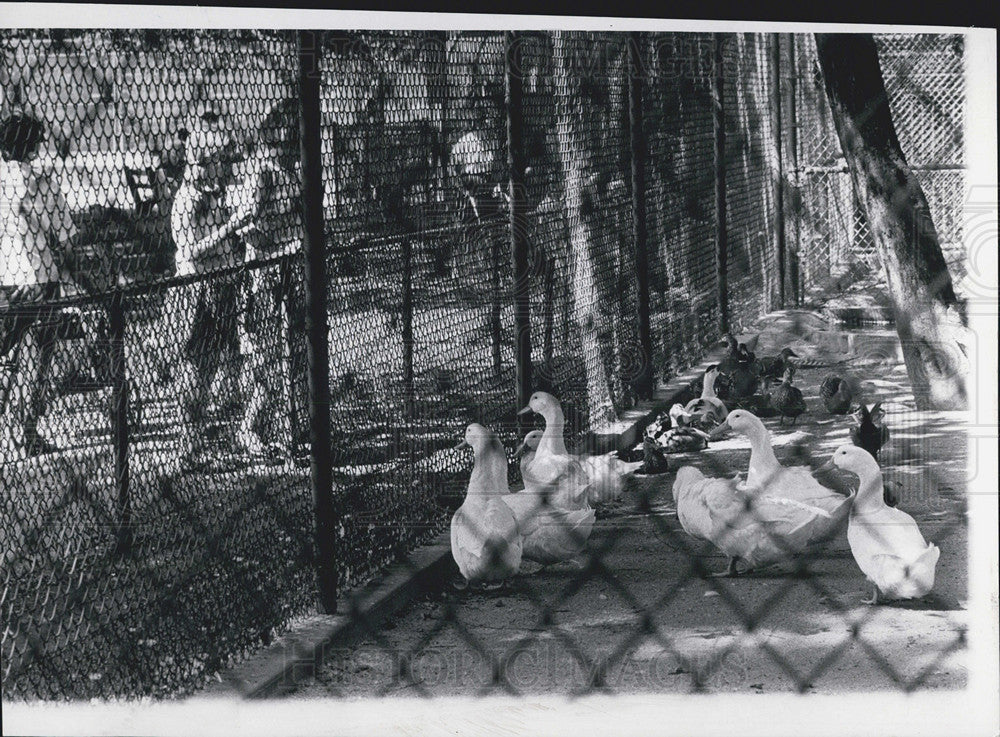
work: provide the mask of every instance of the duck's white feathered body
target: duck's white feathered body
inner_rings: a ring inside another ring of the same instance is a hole
[[[736,489],[737,479],[707,478],[694,466],[685,466],[678,469],[672,490],[679,520],[683,529],[694,537],[715,542],[719,513],[737,502],[740,497]]]
[[[774,470],[768,470],[758,474],[748,473],[746,487],[758,489],[766,495],[789,499],[821,509],[828,514],[832,522],[841,523],[845,521],[850,505],[844,503],[850,498],[819,483],[808,466],[780,466]]]
[[[525,486],[524,490],[529,493],[538,495],[547,494],[551,505],[556,508],[573,510],[585,508],[587,504],[586,490],[588,479],[579,460],[567,454],[544,454],[537,451],[532,462],[522,469],[522,476]]]
[[[519,461],[522,478],[527,474],[531,474],[528,470],[533,462],[535,457],[535,450],[531,449],[524,452]]]
[[[908,599],[921,597],[930,592],[934,585],[936,565],[940,554],[939,548],[931,543],[927,543],[914,519],[904,511],[888,506],[885,502],[881,472],[877,463],[866,450],[845,444],[834,452],[833,464],[858,476],[860,481],[856,501],[849,518],[847,537],[854,557],[860,569],[885,597],[892,599]]]
[[[847,538],[856,561],[863,574],[889,599],[906,599],[922,597],[931,591],[934,585],[936,565],[940,554],[939,547],[926,542],[912,517],[900,510],[888,506],[883,504],[884,508],[876,511],[855,511],[849,516]]]
[[[552,505],[564,509],[579,510],[594,504],[613,500],[622,494],[627,477],[641,466],[641,462],[625,463],[612,454],[597,456],[569,454],[563,436],[565,421],[561,406],[556,398],[544,392],[535,392],[529,407],[545,417],[546,425],[531,462],[522,466],[525,490],[534,493],[549,493]]]
[[[494,434],[480,425],[472,424],[466,432],[466,441],[475,449],[475,460],[465,500],[453,516],[451,523],[451,547],[453,556],[463,577],[468,581],[481,582],[499,581],[516,574],[519,569],[523,553],[523,536],[511,508],[502,500],[501,489],[506,490],[506,477],[507,461],[503,448]]]
[[[454,514],[451,524],[451,547],[453,556],[463,577],[470,581],[499,581],[518,573],[523,553],[523,539],[514,516],[509,508],[500,499],[492,499],[479,506],[464,504]]]
[[[642,462],[625,463],[612,453],[598,456],[582,456],[567,454],[544,454],[539,450],[531,462],[522,468],[525,490],[532,493],[544,493],[546,489],[551,491],[550,500],[553,506],[573,510],[600,503],[609,502],[619,497],[624,490],[628,477],[641,466]]]
[[[573,559],[583,551],[591,533],[595,519],[595,513],[591,508],[571,509],[558,508],[544,502],[544,495],[527,491],[522,491],[501,497],[513,514],[523,541],[523,557],[546,565]]]
[[[784,504],[797,504],[823,512],[810,519],[805,530],[812,543],[835,535],[846,521],[853,499],[823,485],[814,477],[811,468],[802,466],[781,466],[774,453],[769,433],[759,418],[745,410],[733,410],[719,429],[727,427],[750,438],[751,451],[745,487],[758,498],[782,499]]]
[[[745,488],[736,478],[730,479],[705,477],[698,469],[688,466],[680,469],[674,482],[673,493],[681,526],[692,536],[710,541],[732,559],[740,559],[753,568],[784,560],[805,549],[826,533],[832,516],[824,509],[797,500]]]

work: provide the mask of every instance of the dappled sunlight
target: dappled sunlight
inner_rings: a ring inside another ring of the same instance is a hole
[[[328,698],[690,692],[842,691],[964,687],[969,595],[968,487],[993,426],[974,425],[980,413],[916,411],[924,382],[905,359],[896,328],[899,272],[849,145],[841,145],[814,34],[613,31],[121,29],[13,29],[0,30],[5,229],[0,254],[0,411],[0,651],[5,699],[175,699],[198,691]],[[926,205],[950,255],[961,241],[963,68],[964,38],[958,33],[878,36],[906,157],[930,192]],[[902,601],[865,604],[873,585]]]

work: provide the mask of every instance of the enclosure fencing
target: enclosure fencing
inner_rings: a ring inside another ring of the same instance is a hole
[[[884,307],[884,275],[860,201],[856,196],[830,113],[811,35],[788,36],[786,52],[786,110],[794,111],[794,121],[789,121],[784,146],[790,183],[796,196],[787,222],[797,270],[796,290],[801,300],[812,304],[853,291],[867,293]],[[953,279],[958,285],[965,272],[965,254],[962,248],[962,200],[965,184],[963,122],[966,112],[964,85],[963,41],[962,36],[885,34],[875,36],[890,107],[906,160],[922,186]]]
[[[297,35],[283,32],[95,31],[3,31],[4,185],[3,356],[0,533],[3,688],[6,698],[75,698],[184,694],[269,640],[321,598],[323,608],[443,529],[465,492],[469,458],[453,446],[469,421],[496,427],[509,448],[527,427],[514,415],[534,390],[548,390],[562,399],[570,437],[585,448],[626,410],[701,357],[727,330],[738,332],[769,310],[837,292],[832,281],[861,264],[881,280],[833,131],[810,38],[759,34],[636,33],[336,32]],[[904,150],[921,177],[943,242],[960,242],[963,93],[960,36],[882,36],[879,50]],[[322,176],[322,243],[308,239],[313,170]],[[603,574],[598,549],[580,578]]]

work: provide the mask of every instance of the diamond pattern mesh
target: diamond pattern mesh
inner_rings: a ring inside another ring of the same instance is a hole
[[[0,293],[2,434],[0,438],[0,657],[5,697],[54,699],[183,695],[268,642],[313,607],[316,563],[313,535],[296,36],[283,31],[50,30],[0,31],[4,171]],[[583,446],[637,403],[634,381],[649,363],[660,385],[698,361],[719,337],[712,84],[716,44],[722,44],[729,319],[737,331],[779,305],[771,172],[777,161],[770,110],[772,35],[636,34],[638,70],[630,70],[628,39],[613,33],[399,32],[353,31],[318,34],[330,396],[338,590],[350,592],[444,529],[465,494],[470,458],[453,445],[470,421],[494,427],[508,450],[518,445],[516,279],[527,278],[533,385],[563,399],[569,443]],[[691,564],[654,591],[635,591],[615,552],[629,525],[610,526],[592,541],[585,567],[552,590],[522,589],[538,618],[525,639],[497,651],[446,597],[419,642],[400,652],[388,634],[369,626],[366,634],[394,664],[393,682],[424,690],[415,667],[442,637],[456,636],[471,655],[484,689],[522,690],[513,674],[544,638],[581,673],[584,690],[608,689],[632,649],[647,641],[674,655],[696,689],[706,688],[733,648],[696,662],[660,627],[680,589],[706,571],[702,551],[641,494],[637,519]],[[877,38],[891,103],[907,158],[918,170],[943,242],[960,242],[964,96],[960,37],[891,35]],[[797,83],[797,250],[805,292],[819,294],[857,261],[872,266],[873,248],[839,156],[810,37],[795,37],[795,68],[783,56],[783,74]],[[560,624],[566,609],[587,585],[599,585],[631,611],[617,641],[598,653]],[[809,555],[766,601],[750,609],[721,582],[711,584],[741,630],[752,632],[798,586],[827,595]],[[516,276],[512,261],[509,119],[520,121],[524,211],[529,273]],[[641,73],[645,190],[633,193],[629,73]],[[767,654],[802,689],[839,655],[836,649],[803,673],[766,643]],[[638,271],[648,273],[652,355],[644,355],[638,320]],[[864,620],[850,634],[901,687],[916,688],[926,675],[902,676],[864,637]],[[645,202],[648,263],[637,263],[632,202]],[[505,97],[512,42],[517,45],[522,105],[513,110]]]

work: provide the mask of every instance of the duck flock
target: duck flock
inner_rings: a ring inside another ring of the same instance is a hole
[[[858,478],[858,486],[849,496],[823,485],[808,466],[783,466],[775,457],[770,434],[760,417],[775,417],[794,424],[807,408],[801,390],[793,385],[796,353],[788,347],[775,356],[755,357],[756,339],[742,343],[727,335],[728,356],[704,372],[700,393],[685,404],[675,404],[646,430],[640,460],[628,462],[617,454],[579,455],[568,453],[564,438],[565,419],[559,399],[545,392],[535,392],[519,414],[536,413],[545,419],[545,429],[530,431],[516,452],[525,488],[514,492],[508,487],[508,454],[495,432],[478,423],[469,424],[460,447],[472,447],[474,463],[464,501],[451,520],[451,551],[466,585],[496,586],[518,573],[525,559],[547,566],[563,562],[580,568],[595,521],[595,506],[617,501],[634,473],[653,474],[671,470],[668,455],[701,451],[724,434],[735,433],[749,438],[751,451],[746,472],[726,479],[708,476],[691,464],[676,469],[672,492],[680,525],[688,535],[708,541],[729,558],[726,570],[711,575],[731,576],[790,559],[840,532],[846,520],[848,541],[857,566],[873,587],[867,603],[924,597],[932,589],[940,549],[925,540],[912,516],[898,509],[883,485],[877,454],[889,437],[881,404],[854,406],[852,385],[845,377],[827,375],[819,389],[827,413],[855,416],[850,443],[839,446],[821,470],[840,470]]]

